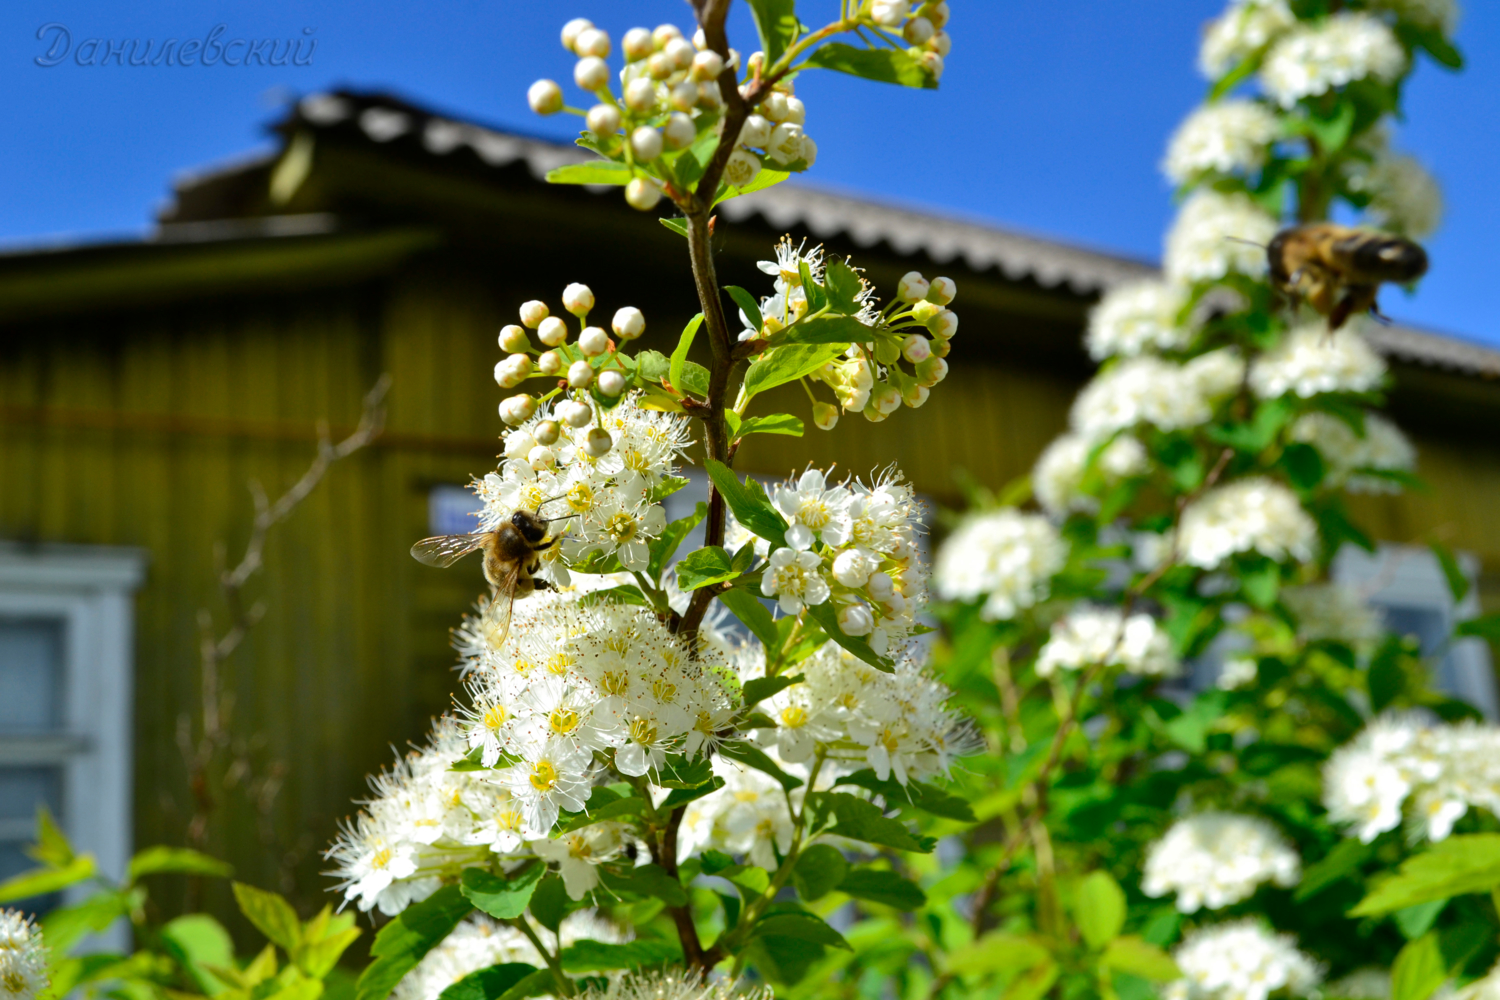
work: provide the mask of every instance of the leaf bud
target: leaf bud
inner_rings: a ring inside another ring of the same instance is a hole
[[[593,382],[595,376],[589,361],[580,359],[569,366],[567,373],[567,380],[570,387],[577,389],[587,389]]]
[[[642,27],[636,27],[628,30],[622,38],[622,49],[628,62],[634,62],[649,56],[653,50],[650,30]]]
[[[644,316],[640,309],[628,305],[617,310],[612,320],[612,330],[620,337],[625,340],[634,340],[643,334],[646,326]]]
[[[664,81],[670,77],[675,71],[675,67],[671,57],[662,52],[657,52],[648,58],[646,65],[649,75],[653,80]]]
[[[588,430],[583,447],[584,452],[590,457],[601,458],[613,448],[613,440],[609,432],[602,428],[596,426]]]
[[[575,46],[578,38],[583,32],[594,28],[593,22],[585,18],[580,17],[568,21],[561,30],[561,39],[563,47],[570,52],[576,52]]]
[[[913,384],[906,387],[902,394],[902,401],[908,408],[918,408],[926,402],[930,394],[930,390],[926,387],[919,384]]]
[[[560,436],[561,430],[559,423],[555,420],[548,420],[540,422],[533,430],[532,434],[538,443],[549,446],[556,443]]]
[[[946,306],[952,303],[956,297],[957,292],[956,283],[953,279],[939,276],[931,280],[927,300],[936,304]]]
[[[530,419],[535,414],[537,407],[536,399],[527,394],[520,394],[506,398],[499,404],[499,415],[504,422],[513,426],[521,424]]]
[[[538,330],[539,340],[548,347],[556,347],[566,343],[568,336],[568,326],[562,319],[555,317],[549,317],[543,320]]]
[[[526,327],[534,329],[538,327],[541,322],[548,317],[550,310],[546,304],[538,300],[530,300],[522,304],[519,310],[519,316],[522,322]]]
[[[937,31],[927,42],[927,48],[945,60],[951,51],[951,37],[944,31]]]
[[[587,426],[593,419],[593,409],[589,404],[577,401],[566,401],[557,408],[558,414],[566,424],[576,429]]]
[[[611,369],[599,373],[598,380],[598,391],[609,398],[618,397],[624,391],[626,384],[623,373],[617,370]]]
[[[875,0],[871,5],[870,18],[876,24],[886,28],[900,28],[910,12],[909,0]]]
[[[903,38],[908,42],[914,45],[920,45],[926,42],[933,36],[935,29],[931,21],[927,17],[918,16],[910,19],[906,24],[903,30]]]
[[[693,120],[686,114],[674,113],[664,125],[661,133],[668,149],[679,150],[691,145],[697,134]]]
[[[934,386],[946,378],[949,366],[943,358],[935,356],[917,364],[915,371],[916,376],[920,384],[926,386]]]
[[[813,404],[813,419],[816,426],[825,431],[832,430],[837,424],[839,417],[839,410],[835,405],[825,402],[817,402]]]
[[[857,602],[841,608],[838,613],[838,621],[840,629],[848,636],[863,636],[869,634],[874,628],[874,617],[869,607],[862,602]]]
[[[764,148],[769,141],[775,125],[761,114],[751,114],[745,121],[740,132],[739,141],[741,145],[749,147]]]
[[[656,27],[652,33],[653,46],[657,51],[661,51],[673,40],[682,38],[682,32],[675,24],[665,23]]]
[[[589,28],[579,33],[575,40],[574,51],[579,57],[592,57],[605,58],[611,53],[611,44],[608,34],[604,31],[597,28]]]
[[[563,369],[564,362],[561,354],[554,350],[549,350],[540,355],[537,361],[537,370],[547,376],[554,376],[560,373]]]
[[[902,346],[902,356],[909,362],[916,365],[926,360],[931,356],[930,346],[927,338],[917,334],[911,334],[904,339]]]
[[[926,297],[929,290],[929,284],[919,271],[911,271],[904,275],[900,280],[897,294],[899,299],[906,302],[916,302]]]
[[[578,347],[585,356],[591,357],[606,353],[611,345],[608,335],[603,329],[596,326],[590,326],[583,329],[578,340]]]
[[[786,102],[787,113],[784,121],[789,124],[801,126],[805,123],[806,111],[804,103],[796,97],[787,97]]]
[[[693,78],[700,81],[716,80],[724,69],[724,59],[717,53],[710,50],[698,52],[693,56],[690,71]]]
[[[524,459],[533,448],[537,447],[537,443],[531,434],[524,431],[515,431],[505,436],[504,457],[511,459]]]
[[[761,162],[758,156],[744,149],[735,149],[727,159],[723,175],[724,182],[732,187],[743,188],[752,182],[761,171]]]
[[[527,454],[526,458],[529,465],[536,471],[541,471],[553,468],[556,464],[556,454],[549,448],[542,445],[536,445]]]
[[[621,124],[621,115],[619,109],[613,105],[602,103],[596,105],[589,110],[586,116],[587,127],[600,139],[612,136],[618,132]]]
[[[528,88],[527,97],[531,111],[541,115],[550,115],[561,111],[564,106],[564,98],[561,90],[557,83],[549,79],[539,79]]]
[[[650,126],[643,125],[636,128],[631,134],[631,147],[637,159],[643,161],[649,161],[654,160],[661,155],[663,148],[663,141],[661,133]]]
[[[901,355],[901,343],[892,338],[887,336],[877,338],[874,345],[874,351],[876,359],[879,363],[889,366],[895,363]]]
[[[574,74],[575,82],[580,89],[589,92],[596,92],[607,88],[610,80],[610,73],[608,65],[603,59],[596,57],[584,57],[575,65]]]
[[[594,306],[595,298],[588,286],[575,282],[566,286],[562,294],[562,298],[565,309],[570,313],[580,318],[585,317]]]
[[[932,318],[927,324],[928,328],[936,335],[943,340],[949,340],[955,335],[958,328],[958,318],[955,312],[944,309]]]
[[[646,178],[638,177],[633,179],[626,185],[625,198],[628,204],[639,210],[645,211],[654,208],[662,196],[662,190],[656,183]]]
[[[657,87],[654,81],[648,78],[637,78],[627,84],[624,91],[624,102],[631,111],[640,114],[648,113],[654,108],[657,100]]]

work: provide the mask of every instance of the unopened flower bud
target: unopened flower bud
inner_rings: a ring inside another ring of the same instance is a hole
[[[927,48],[945,60],[951,51],[951,37],[944,31],[937,31],[926,43]]]
[[[532,449],[536,447],[537,443],[531,434],[521,431],[517,431],[506,435],[504,452],[505,458],[516,459],[524,459]]]
[[[945,0],[936,4],[930,4],[924,9],[924,13],[937,29],[943,29],[950,19],[950,9],[948,4]]]
[[[652,33],[653,47],[659,51],[664,49],[673,39],[682,39],[682,32],[675,24],[665,23],[656,27]]]
[[[804,103],[796,97],[787,97],[786,102],[786,115],[784,119],[784,123],[801,126],[805,123],[806,111]]]
[[[662,49],[663,54],[671,59],[675,70],[686,70],[690,68],[697,53],[690,42],[680,36],[669,41]]]
[[[803,133],[800,127],[786,122],[776,126],[766,146],[766,152],[769,159],[778,164],[786,164],[801,159]]]
[[[951,339],[955,335],[958,328],[958,316],[951,310],[943,309],[927,323],[928,328],[938,337],[945,340]]]
[[[658,52],[650,56],[646,62],[648,73],[653,80],[664,81],[674,74],[675,67],[671,57],[662,52]]]
[[[579,33],[575,41],[574,48],[575,53],[581,57],[594,57],[603,58],[608,56],[611,51],[610,39],[607,33],[597,28],[590,28]]]
[[[612,328],[616,335],[625,340],[634,340],[643,334],[646,326],[643,314],[637,307],[627,306],[617,310],[612,320]]]
[[[818,147],[814,140],[809,136],[804,133],[801,140],[801,158],[809,168],[815,164],[818,152]]]
[[[867,421],[874,423],[884,422],[888,418],[889,414],[881,410],[872,402],[860,411]]]
[[[640,114],[648,113],[655,107],[657,96],[657,87],[653,80],[646,78],[636,78],[626,85],[624,93],[624,102],[631,111]]]
[[[567,311],[580,318],[584,317],[593,309],[595,302],[594,295],[588,286],[575,282],[566,286],[562,295],[563,304]]]
[[[939,276],[931,280],[927,300],[936,304],[946,306],[953,302],[957,293],[956,283],[953,279]]]
[[[908,408],[918,408],[926,402],[930,394],[930,390],[926,387],[919,384],[913,384],[907,386],[902,393],[902,401]]]
[[[761,162],[758,156],[745,150],[736,148],[730,155],[726,162],[723,177],[725,183],[732,187],[743,188],[752,182],[761,171]]]
[[[713,81],[705,81],[699,85],[699,106],[706,109],[715,109],[723,106],[723,99],[718,84]]]
[[[871,6],[871,19],[874,23],[886,28],[899,28],[907,17],[910,11],[909,0],[874,0]]]
[[[637,159],[644,161],[651,161],[660,156],[663,149],[663,141],[661,133],[652,127],[643,125],[636,128],[631,134],[631,147]]]
[[[917,16],[908,21],[903,30],[903,36],[906,41],[914,45],[919,45],[924,43],[933,36],[935,29],[931,21],[927,17]]]
[[[624,391],[626,383],[623,375],[619,370],[610,369],[600,373],[598,377],[598,391],[609,398],[617,397]]]
[[[512,384],[503,387],[509,388],[523,380],[532,373],[532,361],[529,355],[522,353],[516,353],[510,355],[500,363],[508,368]]]
[[[557,347],[567,342],[568,332],[567,324],[561,319],[556,317],[548,317],[542,321],[538,330],[538,339],[548,347]]]
[[[678,112],[686,112],[691,110],[698,104],[700,97],[699,85],[695,82],[684,80],[671,88],[668,99],[671,106]]]
[[[905,597],[898,592],[893,592],[890,596],[881,602],[885,609],[894,617],[901,617],[905,615],[909,609],[909,605]]]
[[[779,91],[773,91],[765,98],[760,107],[760,113],[773,122],[779,123],[784,121],[788,115],[787,95]]]
[[[765,53],[762,51],[755,51],[749,56],[747,64],[748,71],[750,76],[757,78],[763,75],[765,60]],[[743,93],[745,88],[742,88],[742,97]]]
[[[874,629],[874,617],[869,607],[862,602],[858,602],[841,608],[838,613],[838,621],[840,629],[848,636],[863,636],[868,634]]]
[[[919,57],[919,61],[923,67],[932,77],[936,81],[940,81],[945,67],[944,58],[935,51],[923,51]]]
[[[634,62],[649,56],[653,50],[650,31],[642,27],[636,27],[628,30],[622,38],[622,49],[628,62]]]
[[[564,362],[562,355],[557,351],[549,350],[540,355],[537,361],[537,368],[543,375],[554,376],[558,374],[563,370]]]
[[[587,389],[594,381],[594,372],[589,362],[585,360],[577,360],[570,365],[567,372],[567,380],[570,387],[577,389]]]
[[[832,430],[838,422],[839,416],[838,408],[834,405],[826,402],[818,402],[813,404],[813,419],[816,426],[825,431]]]
[[[920,272],[912,271],[904,275],[901,279],[898,286],[898,298],[906,302],[916,302],[926,297],[930,287],[929,284]]]
[[[930,291],[929,298],[912,304],[911,313],[913,318],[924,325],[943,310],[943,306],[930,300]]]
[[[538,443],[549,446],[556,443],[560,436],[561,430],[559,423],[555,420],[548,420],[540,423],[533,429],[532,433]]]
[[[902,346],[902,356],[909,362],[916,364],[920,363],[928,359],[931,354],[928,339],[918,334],[911,334],[904,339]]]
[[[537,300],[531,300],[522,304],[519,311],[519,316],[522,322],[526,327],[536,329],[549,314],[549,309],[545,303]]]
[[[536,399],[527,394],[518,394],[502,401],[499,406],[499,415],[504,422],[513,426],[521,424],[528,420],[535,414],[537,407]]]
[[[596,426],[589,429],[584,442],[583,449],[588,456],[595,458],[600,458],[609,452],[613,446],[613,440],[609,432],[602,428]]]
[[[698,81],[714,80],[718,78],[724,67],[723,58],[711,50],[698,52],[693,56],[690,71],[691,76]]]
[[[611,345],[607,333],[601,328],[594,326],[590,326],[583,329],[578,340],[578,346],[584,355],[591,357],[605,353]]]
[[[874,572],[868,579],[868,591],[872,597],[879,601],[885,601],[896,592],[893,581],[889,575],[883,572]]]
[[[611,76],[608,65],[603,59],[596,57],[587,57],[582,59],[575,65],[574,74],[575,82],[580,89],[591,93],[605,89],[608,85]]]
[[[557,411],[565,423],[576,429],[587,426],[593,419],[593,409],[589,404],[577,401],[566,401]]]
[[[691,39],[694,48],[700,51],[707,50],[708,46],[706,35],[701,26],[695,30]]]
[[[496,363],[493,369],[493,377],[498,386],[504,389],[514,388],[521,381],[506,358]]]
[[[646,211],[655,207],[662,197],[662,190],[657,184],[646,178],[637,177],[632,179],[626,186],[625,197],[628,204],[639,210]]]
[[[748,147],[764,148],[769,141],[775,125],[762,115],[755,114],[749,116],[742,127],[738,143]]]
[[[928,387],[936,385],[946,377],[948,372],[948,363],[941,357],[933,356],[917,365],[915,371],[919,383]]]
[[[564,26],[561,33],[561,39],[563,47],[570,52],[576,52],[575,47],[578,37],[584,32],[594,28],[593,22],[585,18],[580,17],[568,21]]]
[[[842,552],[835,558],[832,569],[834,578],[842,585],[851,589],[864,586],[876,568],[875,561],[859,549],[849,549]]]
[[[878,383],[871,391],[870,405],[886,416],[899,409],[902,404],[900,392],[893,386],[883,383]]]
[[[613,105],[600,103],[590,109],[586,116],[587,127],[600,139],[611,136],[618,132],[621,124],[621,115],[619,109]]]
[[[933,356],[939,358],[945,358],[949,353],[951,349],[951,340],[938,337],[931,342],[930,346]]]
[[[530,86],[527,92],[528,103],[532,111],[541,115],[550,115],[561,111],[564,106],[564,97],[557,83],[549,79],[539,79]]]
[[[528,337],[524,329],[518,325],[510,324],[503,327],[498,336],[498,343],[501,349],[511,353],[523,352],[530,346]]]
[[[549,448],[538,444],[528,452],[526,458],[529,465],[536,471],[541,471],[553,468],[556,464],[556,454]]]
[[[675,150],[683,149],[692,144],[697,134],[693,121],[688,115],[680,113],[674,113],[663,127],[661,134],[668,149]]]

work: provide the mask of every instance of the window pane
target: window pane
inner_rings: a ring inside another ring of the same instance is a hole
[[[62,724],[63,620],[56,618],[0,618],[0,733],[35,732],[56,729]]]
[[[34,839],[35,815],[39,806],[46,805],[55,817],[61,815],[62,793],[62,773],[59,767],[0,767],[0,880],[8,879],[20,873],[36,867],[37,863],[24,853],[24,848]],[[42,914],[59,904],[62,898],[60,892],[19,902],[20,909],[30,913]]]
[[[1415,637],[1422,656],[1432,656],[1442,648],[1448,637],[1450,629],[1447,616],[1438,608],[1382,603],[1377,604],[1383,609],[1386,627],[1399,635]],[[1466,694],[1458,673],[1458,664],[1450,652],[1436,666],[1435,684],[1441,691],[1462,697]]]

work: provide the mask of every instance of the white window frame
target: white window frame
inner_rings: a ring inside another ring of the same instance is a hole
[[[1439,561],[1430,550],[1416,546],[1381,544],[1373,554],[1352,546],[1343,546],[1331,567],[1334,580],[1356,587],[1366,599],[1378,605],[1391,605],[1437,611],[1441,616],[1446,633],[1457,623],[1480,613],[1477,591],[1480,562],[1472,553],[1457,553],[1458,564],[1471,583],[1463,601],[1455,602]],[[1452,660],[1458,690],[1448,692],[1476,706],[1492,721],[1500,710],[1488,644],[1476,637],[1453,640],[1446,655]]]
[[[132,849],[134,592],[143,582],[147,558],[144,550],[109,547],[0,544],[0,616],[58,618],[63,624],[63,703],[61,732],[52,734],[0,736],[0,765],[60,765],[63,769],[62,826],[77,850],[93,854],[102,874],[114,880],[124,877]],[[115,948],[128,945],[128,926],[121,922],[97,940],[97,946]],[[90,892],[85,885],[68,892],[67,903],[77,902]]]

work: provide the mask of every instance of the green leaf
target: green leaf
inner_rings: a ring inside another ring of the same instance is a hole
[[[817,370],[843,353],[848,344],[831,343],[814,344],[788,343],[772,349],[751,364],[744,377],[743,390],[747,399],[780,385],[795,381]]]
[[[1500,643],[1500,613],[1493,613],[1458,623],[1455,629],[1455,635],[1462,637],[1471,636],[1481,638],[1491,642]]]
[[[547,870],[545,864],[530,864],[511,877],[502,877],[480,868],[466,868],[461,874],[460,891],[476,908],[497,919],[513,919],[524,913],[540,880]]]
[[[1084,939],[1095,950],[1103,948],[1120,934],[1126,917],[1126,900],[1123,890],[1109,873],[1099,870],[1091,873],[1079,884],[1074,908],[1075,920]]]
[[[885,817],[876,805],[847,793],[830,792],[822,795],[838,821],[830,832],[836,835],[905,851],[930,853],[936,841],[927,838],[918,839],[899,821]]]
[[[601,789],[596,787],[589,801],[590,807],[585,812],[578,814],[564,826],[560,832],[567,832],[589,826],[602,821],[640,815],[646,809],[647,803],[643,799],[633,796],[625,796],[605,802],[594,803]]]
[[[723,787],[725,783],[723,779],[715,776],[706,783],[690,789],[673,789],[661,804],[659,809],[664,812],[669,812],[681,806],[703,797]]]
[[[333,970],[344,951],[361,935],[362,931],[358,927],[349,926],[312,943],[304,945],[294,956],[294,960],[299,968],[309,975],[319,979],[324,978]]]
[[[446,885],[422,902],[411,905],[382,928],[372,944],[371,953],[375,960],[361,973],[355,988],[355,1000],[383,1000],[403,977],[416,966],[429,950],[444,939],[473,908],[457,885]]]
[[[696,333],[704,319],[703,313],[698,313],[687,323],[680,336],[679,341],[670,358],[669,376],[671,385],[678,393],[684,393],[683,376],[688,353]]]
[[[1294,898],[1299,903],[1311,898],[1326,888],[1357,872],[1360,866],[1374,854],[1374,848],[1355,839],[1340,840],[1324,859],[1305,870]]]
[[[826,262],[825,271],[825,286],[831,307],[839,313],[850,315],[857,313],[860,308],[857,298],[864,288],[857,274],[844,260],[831,256]]]
[[[1393,915],[1393,921],[1406,939],[1412,941],[1427,933],[1432,928],[1438,917],[1451,901],[1447,899],[1440,899],[1397,910]]]
[[[290,954],[301,944],[301,923],[291,905],[280,895],[239,882],[232,882],[232,888],[236,901],[242,913],[266,938]]]
[[[1280,463],[1287,473],[1292,485],[1303,491],[1309,491],[1317,487],[1323,480],[1325,473],[1325,466],[1320,452],[1312,445],[1300,442],[1295,442],[1284,447]]]
[[[503,963],[473,972],[446,988],[437,1000],[496,1000],[525,979],[538,971],[534,966],[524,963]]]
[[[660,768],[658,785],[668,788],[683,789],[695,788],[710,781],[713,776],[711,764],[705,756],[689,761],[677,756],[669,756],[664,767]]]
[[[164,949],[187,972],[189,977],[201,992],[211,996],[223,992],[227,987],[222,981],[208,972],[205,966],[231,967],[234,959],[233,942],[224,927],[208,914],[187,914],[175,918],[162,927],[160,935]]]
[[[976,822],[976,817],[968,803],[957,796],[920,781],[910,780],[903,786],[892,777],[881,781],[872,769],[866,768],[838,778],[836,784],[850,784],[868,789],[882,795],[888,805],[897,806],[909,804],[932,815],[967,822]]]
[[[1390,633],[1372,657],[1366,675],[1366,682],[1373,712],[1381,712],[1405,692],[1407,685],[1407,676],[1404,661],[1408,655],[1401,637]]]
[[[754,433],[771,434],[798,437],[804,436],[804,423],[792,414],[781,413],[748,418],[733,436],[741,438]]]
[[[728,467],[712,458],[705,461],[707,474],[739,522],[753,533],[772,542],[777,546],[784,546],[787,524],[778,511],[773,507],[758,483],[751,480],[742,483]]]
[[[852,948],[840,933],[821,919],[811,914],[801,913],[779,913],[768,916],[757,922],[751,933],[751,938],[788,937],[843,949],[852,952]]]
[[[560,877],[554,873],[547,873],[539,882],[533,891],[530,903],[530,911],[533,917],[546,928],[556,933],[559,926],[567,911],[569,899],[564,885]]]
[[[676,564],[679,587],[685,591],[692,591],[707,586],[722,583],[738,575],[732,564],[732,556],[720,546],[707,546],[694,551]]]
[[[229,877],[233,872],[232,865],[191,849],[158,845],[139,852],[130,861],[127,873],[127,883],[133,883],[145,875],[161,873],[172,873],[220,877]]]
[[[834,70],[866,79],[922,89],[937,89],[938,83],[920,63],[904,50],[886,49],[862,49],[842,43],[828,43],[815,50],[805,63],[809,66]]]
[[[1500,834],[1482,833],[1465,835],[1455,835],[1402,863],[1397,874],[1379,883],[1348,915],[1353,916],[1377,916],[1422,903],[1470,893],[1488,892],[1500,883]]]
[[[762,168],[750,183],[741,188],[735,188],[722,184],[715,200],[715,205],[739,196],[748,194],[771,187],[784,181],[790,177],[790,172]],[[686,229],[685,224],[682,232],[686,235]]]
[[[1429,933],[1405,945],[1396,957],[1391,970],[1391,1000],[1427,1000],[1448,977],[1448,971],[1442,957],[1437,935]]]
[[[541,969],[526,976],[499,996],[496,1000],[526,1000],[526,998],[555,994],[558,989],[557,980],[550,969]]]
[[[59,828],[49,810],[44,804],[37,808],[36,818],[37,822],[36,842],[26,848],[26,854],[35,860],[52,868],[65,868],[75,859],[76,853],[63,831]]]
[[[725,289],[747,318],[753,330],[758,331],[762,328],[764,321],[757,300],[750,292],[739,286],[726,286]]]
[[[1160,948],[1137,936],[1128,935],[1110,940],[1101,958],[1102,963],[1113,969],[1150,980],[1166,982],[1181,978],[1182,973],[1170,956]]]
[[[1347,144],[1355,119],[1355,107],[1352,101],[1344,99],[1339,101],[1336,109],[1331,117],[1310,116],[1302,123],[1307,133],[1313,136],[1326,154],[1336,154]]]
[[[140,891],[124,892],[107,890],[95,893],[77,905],[53,910],[42,919],[42,929],[48,947],[58,954],[64,953],[91,932],[101,932],[142,903],[144,898]]]
[[[1005,974],[1023,972],[1050,960],[1051,955],[1048,949],[1033,939],[1001,931],[991,931],[966,946],[958,948],[948,956],[947,971],[956,975]]]
[[[96,875],[96,865],[92,854],[77,855],[64,867],[34,869],[17,875],[0,884],[0,904],[52,893]]]
[[[803,320],[790,326],[778,336],[778,344],[838,344],[845,350],[850,343],[869,343],[874,339],[876,331],[851,316],[825,314]]]
[[[892,871],[867,868],[858,868],[850,870],[837,886],[839,891],[856,898],[885,905],[906,912],[915,911],[926,904],[926,895],[918,885]]]
[[[1266,561],[1259,568],[1243,573],[1241,580],[1241,591],[1252,606],[1261,609],[1267,609],[1274,605],[1278,596],[1281,583],[1280,567],[1274,562]]]
[[[830,600],[807,608],[808,615],[822,627],[830,639],[866,663],[886,673],[894,673],[894,663],[890,658],[876,654],[863,637],[854,637],[846,635],[839,626],[836,609]]]
[[[1164,727],[1166,734],[1180,746],[1194,753],[1201,753],[1205,751],[1208,730],[1223,714],[1226,698],[1224,691],[1213,690],[1200,695],[1186,711],[1167,722]]]
[[[797,38],[799,25],[795,12],[795,0],[748,0],[756,26],[767,68],[771,67]]]
[[[1243,60],[1214,84],[1209,93],[1208,102],[1213,103],[1233,89],[1240,83],[1252,76],[1258,68],[1260,60],[1256,58],[1248,58]]]
[[[571,164],[556,168],[547,173],[546,182],[555,184],[626,185],[632,178],[632,172],[628,164],[602,159],[584,163]]]
[[[674,232],[686,238],[688,235],[688,227],[685,218],[673,217],[675,218],[659,218],[658,222],[665,227]]]
[[[809,263],[803,258],[798,264],[802,287],[807,299],[808,311],[815,313],[823,311],[827,305],[827,297],[824,289],[813,277]]]
[[[838,886],[848,872],[848,862],[837,849],[827,844],[813,844],[801,852],[792,873],[792,882],[798,894],[804,901],[811,902],[823,897]]]
[[[1435,541],[1429,543],[1429,547],[1437,558],[1455,603],[1462,602],[1467,595],[1470,588],[1470,581],[1453,552],[1445,546]]]
[[[784,675],[773,677],[758,677],[745,682],[742,689],[742,703],[747,709],[791,686],[804,680],[803,675]]]
[[[630,893],[640,896],[660,899],[669,906],[684,906],[687,902],[687,896],[680,881],[655,864],[649,864],[618,871],[602,866],[598,870],[602,883],[615,893]]]
[[[560,955],[561,964],[566,972],[626,970],[655,965],[680,964],[683,960],[681,948],[675,943],[657,940],[638,940],[623,944],[613,944],[590,940],[581,940],[565,948]]]
[[[754,595],[742,590],[732,590],[719,595],[718,598],[742,624],[744,624],[767,649],[775,648],[779,639],[774,622],[769,612]]]
[[[686,538],[707,516],[707,503],[698,502],[693,513],[668,524],[650,548],[651,557],[647,572],[653,579],[658,578],[662,570]]]
[[[777,780],[787,792],[804,784],[802,780],[787,774],[765,753],[748,742],[727,743],[720,748],[721,755],[767,774]]]
[[[766,892],[770,884],[770,874],[763,868],[753,865],[740,865],[736,864],[719,872],[719,876],[729,881],[740,891],[742,896],[748,901],[758,898]]]

